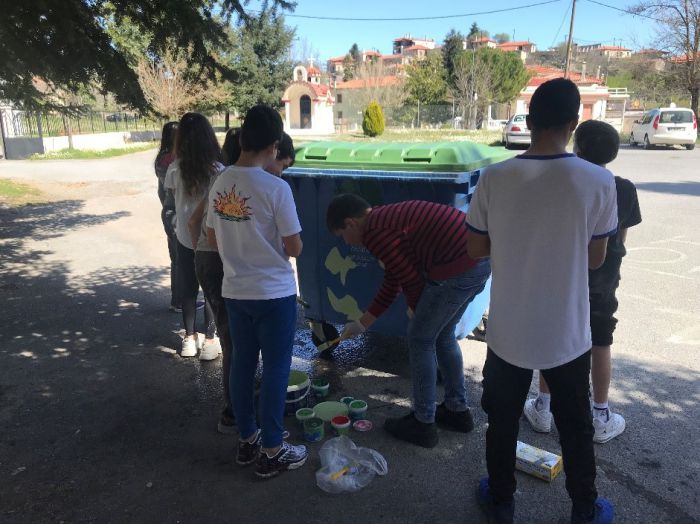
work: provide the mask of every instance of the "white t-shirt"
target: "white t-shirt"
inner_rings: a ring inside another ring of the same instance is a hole
[[[164,187],[173,191],[175,201],[176,219],[176,226],[175,230],[177,239],[181,244],[190,249],[194,249],[188,229],[187,225],[191,217],[194,210],[206,195],[206,188],[201,192],[190,196],[185,189],[181,174],[178,160],[174,160],[169,166],[165,176]],[[215,165],[217,171],[223,170],[224,166],[217,162]]]
[[[282,237],[298,234],[301,230],[290,186],[285,181],[258,168],[230,166],[219,175],[210,192],[206,222],[207,226],[214,229],[224,270],[222,297],[243,300],[267,300],[295,295],[297,290],[293,271],[288,257],[284,251]]]
[[[609,171],[572,155],[532,156],[522,155],[484,169],[467,213],[471,230],[490,235],[492,278],[487,344],[500,358],[515,366],[531,369],[546,369],[562,365],[575,359],[591,348],[588,289],[588,245],[592,239],[610,236],[617,230],[617,207],[614,177]]]

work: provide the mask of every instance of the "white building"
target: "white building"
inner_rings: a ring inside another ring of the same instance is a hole
[[[308,69],[302,65],[295,67],[293,74],[293,80],[286,89],[282,98],[285,108],[285,118],[284,125],[285,131],[291,135],[320,135],[331,134],[335,133],[334,122],[334,105],[335,101],[329,86],[320,84],[321,71],[312,65]]]

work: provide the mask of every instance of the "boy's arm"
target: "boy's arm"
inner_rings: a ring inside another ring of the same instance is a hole
[[[207,241],[209,245],[209,246],[218,251],[218,246],[217,241],[216,234],[214,229],[210,227],[207,227]]]
[[[490,256],[490,252],[491,244],[489,234],[472,233],[469,235],[468,240],[467,251],[469,256],[474,259],[486,258]]]
[[[283,237],[283,241],[285,253],[290,257],[296,258],[300,256],[303,247],[303,243],[299,234],[298,233],[289,236]]]
[[[603,264],[605,260],[607,249],[608,237],[594,239],[589,243],[588,250],[588,265],[590,270],[594,270],[600,268]]]

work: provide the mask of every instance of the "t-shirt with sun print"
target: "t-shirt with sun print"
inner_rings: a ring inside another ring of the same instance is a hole
[[[230,166],[219,175],[209,193],[206,223],[208,228],[214,229],[224,269],[222,296],[226,298],[245,300],[265,300],[296,295],[296,283],[292,267],[284,250],[282,238],[299,233],[301,228],[291,190],[287,182],[256,167],[246,167]]]

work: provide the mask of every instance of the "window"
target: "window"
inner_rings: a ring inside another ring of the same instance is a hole
[[[527,118],[523,115],[518,115],[514,117],[513,121],[516,122],[524,122],[526,119]]]
[[[344,119],[343,118],[343,113],[342,111],[338,111],[337,114],[337,118],[340,120]]]
[[[664,111],[660,113],[660,123],[665,124],[673,124],[688,123],[692,123],[692,112],[688,111],[677,110],[675,111]]]
[[[337,99],[337,103],[342,103],[342,94],[338,93],[340,94],[337,94],[336,99]]]

